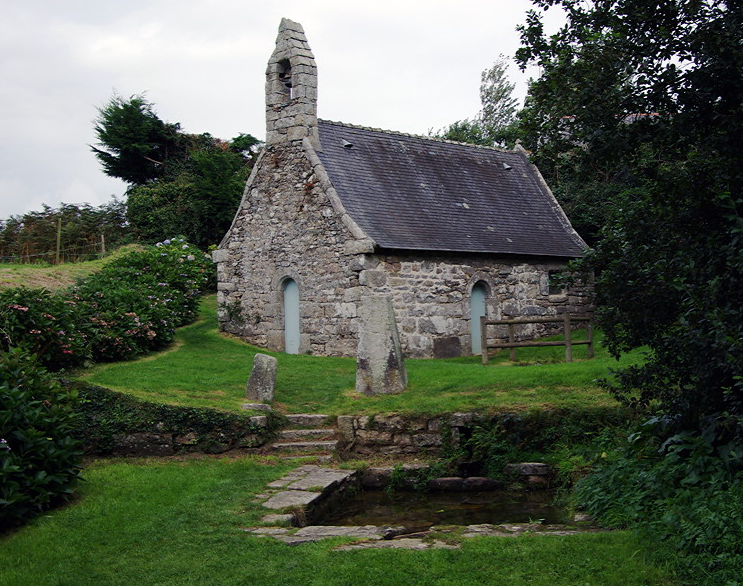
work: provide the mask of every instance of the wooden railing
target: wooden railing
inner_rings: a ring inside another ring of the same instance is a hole
[[[588,345],[588,358],[593,358],[593,334],[591,318],[587,317],[570,316],[567,312],[563,317],[502,320],[492,321],[484,317],[480,317],[481,327],[481,338],[482,360],[483,365],[488,365],[488,351],[492,349],[510,348],[510,361],[516,361],[515,350],[520,347],[558,346],[565,346],[566,362],[572,362],[572,345]],[[529,341],[515,342],[515,326],[521,324],[532,324],[534,323],[564,323],[565,339],[561,341]],[[492,344],[487,344],[487,326],[495,326],[498,325],[508,325],[508,341]],[[571,324],[575,322],[587,322],[587,340],[572,340]]]

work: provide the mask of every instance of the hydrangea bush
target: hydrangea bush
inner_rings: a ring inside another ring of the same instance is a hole
[[[37,355],[40,361],[48,368],[55,371],[82,365],[91,355],[90,347],[94,326],[84,317],[79,302],[69,295],[63,295],[40,289],[28,289],[22,287],[0,291],[0,350],[7,350],[12,347],[20,346]]]
[[[176,328],[194,320],[197,314],[199,296],[216,285],[216,275],[212,260],[197,248],[181,239],[171,239],[141,251],[130,253],[110,262],[99,272],[88,277],[72,289],[56,293],[20,288],[0,292],[0,350],[22,347],[38,355],[42,364],[53,371],[80,366],[89,361],[111,361],[129,359],[166,345],[172,340]]]
[[[35,357],[23,351],[15,349],[8,352],[0,352],[0,528],[18,525],[53,505],[69,500],[73,489],[79,478],[81,455],[80,442],[72,436],[76,416],[74,410],[77,400],[77,391],[62,388],[45,369],[39,366]]]

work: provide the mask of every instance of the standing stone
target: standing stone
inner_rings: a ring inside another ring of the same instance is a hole
[[[407,375],[398,334],[391,298],[382,296],[370,296],[362,299],[360,314],[361,321],[358,344],[357,359],[356,391],[367,395],[400,393],[407,387]]]
[[[260,403],[270,403],[274,397],[277,368],[277,362],[276,358],[265,354],[257,353],[254,358],[252,370],[246,388],[246,397],[251,400]]]

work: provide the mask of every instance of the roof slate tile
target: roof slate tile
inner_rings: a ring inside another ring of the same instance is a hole
[[[381,248],[396,249],[571,257],[581,257],[587,246],[574,230],[554,198],[523,152],[497,149],[365,128],[320,120],[319,127],[321,149],[318,154],[347,212]]]

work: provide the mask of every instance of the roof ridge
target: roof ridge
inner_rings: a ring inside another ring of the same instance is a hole
[[[428,135],[419,135],[398,131],[388,130],[372,127],[322,119],[317,121],[336,126],[345,127],[354,129],[378,132],[386,134],[411,138],[429,140],[435,142],[477,148],[485,150],[508,153],[516,153],[518,149],[509,149],[500,147],[483,145],[445,139]]]

